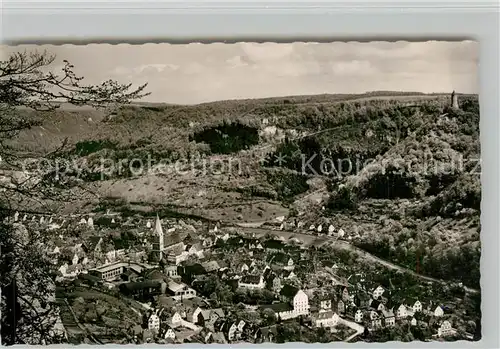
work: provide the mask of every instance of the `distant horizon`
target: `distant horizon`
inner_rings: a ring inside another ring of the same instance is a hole
[[[467,94],[478,94],[478,79],[479,44],[474,41],[451,42],[430,40],[423,42],[395,41],[313,43],[309,42],[279,43],[262,43],[242,42],[231,44],[218,43],[206,44],[154,44],[132,45],[127,44],[51,45],[36,45],[2,46],[4,54],[28,50],[43,50],[56,55],[56,60],[50,70],[57,72],[63,67],[63,59],[74,65],[76,74],[85,78],[83,83],[96,84],[109,79],[138,86],[148,82],[147,91],[152,94],[144,98],[143,102],[191,105],[220,101],[325,94],[361,94],[367,91],[420,91],[424,93],[447,93],[455,90]]]
[[[396,90],[379,90],[375,91],[367,91],[359,93],[319,93],[307,94],[285,95],[273,95],[261,97],[247,98],[219,99],[196,103],[180,103],[156,101],[132,101],[131,104],[161,104],[181,106],[193,106],[220,102],[239,101],[257,100],[278,99],[282,99],[304,97],[327,96],[329,95],[334,96],[362,96],[374,93],[390,93],[401,94],[407,94],[408,97],[422,95],[426,95],[430,96],[435,95],[451,95],[452,92],[455,91],[456,95],[465,95],[478,96],[480,93],[466,93],[455,90],[445,91],[446,92],[427,92]],[[383,96],[377,96],[382,98]]]
[[[414,91],[379,90],[381,91],[368,91],[361,93],[327,93],[311,94],[291,95],[275,96],[252,98],[242,98],[218,100],[188,104],[154,101],[144,101],[140,100],[132,101],[128,104],[124,105],[159,105],[182,106],[187,106],[192,107],[196,106],[221,102],[231,102],[256,100],[266,100],[295,98],[306,97],[331,96],[356,96],[363,97],[363,96],[375,93],[395,93],[394,97],[401,97],[408,96],[406,97],[419,96],[429,96],[450,95],[454,91],[440,92],[431,92],[429,93]],[[53,101],[50,103],[59,104],[65,106],[80,110],[87,108],[94,109],[94,108],[88,105],[77,106],[66,102]],[[479,93],[463,93],[459,91],[455,91],[456,95],[471,96],[479,96]],[[374,98],[379,97],[390,97],[392,96],[375,95]],[[340,103],[342,100],[338,100]]]

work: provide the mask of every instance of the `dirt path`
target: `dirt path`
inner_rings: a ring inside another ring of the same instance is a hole
[[[68,298],[64,298],[64,302],[66,306],[70,311],[74,319],[75,324],[85,333],[87,334],[88,338],[94,342],[94,344],[104,344],[98,340],[87,328],[87,327],[81,324],[73,310],[67,299]]]
[[[341,318],[339,322],[340,323],[356,331],[356,333],[355,333],[344,340],[344,342],[349,342],[357,336],[363,333],[364,331],[364,327],[357,323],[352,321],[346,320],[348,319]]]

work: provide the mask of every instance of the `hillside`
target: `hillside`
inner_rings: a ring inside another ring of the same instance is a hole
[[[190,106],[137,104],[123,107],[109,114],[93,110],[69,110],[64,108],[49,114],[27,113],[27,117],[42,118],[43,124],[19,135],[10,145],[15,149],[37,157],[58,150],[65,139],[67,145],[59,151],[59,158],[69,161],[62,179],[76,200],[63,206],[66,211],[100,209],[104,200],[130,213],[164,209],[173,213],[229,222],[252,222],[271,221],[278,216],[287,215],[311,223],[325,218],[348,232],[356,231],[360,236],[353,243],[379,256],[433,276],[461,281],[475,287],[479,285],[480,178],[473,159],[479,159],[479,110],[477,96],[459,95],[460,110],[449,108],[449,96],[411,93],[378,92],[365,95],[332,95],[283,97],[258,100],[224,101]]]

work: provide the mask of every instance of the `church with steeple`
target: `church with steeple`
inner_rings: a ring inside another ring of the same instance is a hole
[[[154,234],[155,239],[153,245],[153,251],[157,254],[158,260],[162,260],[163,258],[164,244],[164,234],[160,219],[158,215],[157,215],[153,234]]]
[[[153,243],[153,251],[158,259],[159,260],[176,260],[177,256],[183,253],[186,247],[183,242],[181,235],[177,232],[175,226],[165,232],[163,231],[162,222],[157,214],[153,233],[154,238]]]

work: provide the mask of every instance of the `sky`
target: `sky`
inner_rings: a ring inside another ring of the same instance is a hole
[[[193,104],[220,100],[334,93],[361,93],[378,90],[432,92],[478,93],[478,64],[479,44],[473,41],[451,42],[436,41],[418,42],[387,42],[279,43],[266,43],[204,44],[194,43],[185,45],[175,44],[114,45],[106,44],[74,45],[46,45],[2,46],[2,61],[10,52],[36,49],[45,50],[58,56],[51,69],[59,72],[65,58],[73,64],[77,74],[85,77],[84,82],[92,84],[111,79],[136,85],[148,83],[147,91],[152,93],[143,101],[183,104]]]

